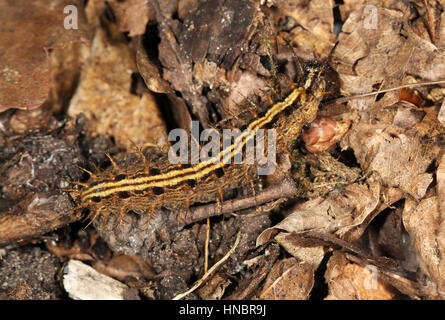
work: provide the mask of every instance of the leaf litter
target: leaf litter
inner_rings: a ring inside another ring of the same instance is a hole
[[[440,84],[386,91],[407,84],[445,80],[443,1],[394,2],[350,0],[331,8],[333,2],[278,0],[261,7],[259,1],[248,2],[208,0],[207,1],[89,1],[85,8],[78,3],[81,29],[76,33],[63,30],[60,14],[56,26],[44,28],[34,39],[29,31],[39,25],[40,17],[56,14],[35,0],[34,18],[24,25],[21,10],[8,17],[8,24],[27,36],[15,38],[14,46],[0,49],[5,57],[0,67],[4,75],[0,89],[0,226],[0,244],[7,250],[0,263],[1,294],[4,299],[62,298],[58,285],[50,281],[47,287],[28,287],[10,270],[15,261],[26,260],[31,249],[42,242],[46,243],[46,277],[54,277],[57,262],[84,261],[100,273],[118,280],[117,287],[137,289],[120,298],[170,299],[188,291],[187,299],[443,299],[445,294],[444,229],[445,200],[444,95]],[[239,114],[246,97],[265,100],[263,89],[270,85],[268,47],[281,70],[293,77],[299,72],[291,60],[325,59],[336,43],[329,62],[338,75],[337,83],[344,100],[327,99],[319,113],[330,120],[321,121],[320,131],[344,124],[341,133],[312,138],[315,130],[309,131],[291,154],[280,159],[281,170],[267,182],[282,181],[284,176],[294,178],[296,197],[253,211],[253,215],[212,218],[210,234],[202,222],[178,230],[175,211],[154,215],[150,230],[145,229],[146,217],[126,216],[118,229],[116,216],[84,230],[79,216],[69,213],[75,205],[58,189],[83,178],[75,166],[93,161],[106,168],[105,150],[116,156],[119,164],[135,162],[136,156],[121,156],[135,145],[168,146],[167,131],[172,127],[188,128],[191,118],[198,119],[205,129],[219,120]],[[0,30],[2,38],[12,39],[11,28]],[[63,8],[67,3],[54,0],[52,8]],[[205,258],[215,269],[203,270]],[[374,91],[381,94],[354,97]],[[267,46],[263,35],[271,37]],[[203,247],[208,244],[208,257]],[[25,47],[20,53],[14,48]]]

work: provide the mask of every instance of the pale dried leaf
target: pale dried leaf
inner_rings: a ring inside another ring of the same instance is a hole
[[[132,74],[137,72],[134,56],[128,47],[124,42],[110,41],[103,30],[98,30],[93,43],[89,65],[83,74],[78,88],[70,104],[68,114],[74,117],[80,113],[84,113],[95,126],[92,134],[99,135],[112,135],[116,139],[116,143],[129,149],[133,147],[133,142],[138,145],[146,143],[151,143],[161,146],[167,144],[166,130],[154,96],[149,93],[143,93],[141,97],[131,92]]]
[[[378,173],[383,183],[387,186],[400,188],[417,199],[422,198],[426,192],[433,179],[432,174],[425,172],[431,163],[432,157],[426,145],[421,143],[418,137],[414,137],[399,133],[391,128],[384,125],[377,126],[372,124],[358,123],[350,131],[346,139],[343,139],[342,145],[352,147],[359,163],[369,171],[374,171]]]
[[[300,263],[294,258],[289,258],[283,260],[277,261],[272,268],[266,280],[259,298],[261,299],[278,300],[303,300],[308,299],[314,283],[314,275],[315,269],[306,263]]]
[[[301,243],[300,239],[296,239],[296,237],[289,233],[281,232],[275,238],[278,244],[279,244],[288,252],[299,261],[303,261],[312,266],[315,270],[319,266],[325,254],[324,246],[311,246],[306,243]]]
[[[325,273],[325,278],[329,288],[329,295],[325,298],[328,300],[389,300],[395,297],[397,291],[383,281],[378,278],[377,269],[373,266],[368,266],[364,267],[360,265],[348,262],[343,253],[336,251],[329,260],[327,265],[327,269]]]
[[[437,194],[438,200],[439,212],[445,212],[445,153],[440,160],[438,168],[436,172],[437,188]]]
[[[107,1],[112,8],[116,18],[118,26],[120,31],[125,32],[129,31],[129,38],[137,35],[141,35],[145,33],[146,25],[149,20],[149,15],[150,13],[147,2],[146,0],[128,0],[123,2],[115,0]]]
[[[406,205],[403,214],[403,223],[410,236],[418,256],[420,266],[422,270],[433,282],[437,291],[437,296],[445,299],[445,262],[444,258],[445,252],[445,225],[444,212],[439,212],[438,202],[438,198],[434,196],[424,199],[417,205],[414,200],[406,200]]]

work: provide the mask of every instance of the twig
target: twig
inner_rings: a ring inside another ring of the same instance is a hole
[[[241,237],[241,232],[239,231],[235,242],[233,246],[222,259],[221,259],[206,272],[201,279],[198,280],[190,289],[185,292],[174,297],[172,300],[179,300],[183,298],[195,290],[208,279],[213,272],[214,271],[231,256],[239,244]]]
[[[205,250],[205,259],[204,268],[204,272],[207,272],[208,270],[208,259],[209,249],[210,231],[210,220],[211,219],[207,218],[206,229],[206,233]]]
[[[418,83],[415,83],[403,85],[388,89],[382,90],[380,90],[373,92],[345,97],[340,98],[332,100],[333,101],[328,101],[327,104],[342,103],[354,99],[366,97],[381,94],[379,93],[384,93],[401,89],[406,88],[418,87],[423,86],[429,85],[444,84],[445,80],[437,80],[439,81],[434,81]]]
[[[281,198],[289,198],[295,196],[297,190],[293,181],[287,179],[278,185],[274,185],[251,197],[240,199],[229,200],[224,202],[221,206],[217,204],[204,205],[199,207],[191,208],[189,214],[181,220],[181,224],[186,225],[209,217],[231,213],[256,206]]]

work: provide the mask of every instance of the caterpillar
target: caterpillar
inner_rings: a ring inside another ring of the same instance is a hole
[[[109,157],[113,167],[112,171],[101,171],[93,173],[85,169],[90,175],[90,179],[85,183],[79,183],[83,187],[80,191],[80,204],[76,209],[88,208],[90,212],[88,216],[92,221],[100,215],[107,217],[112,213],[118,213],[120,222],[124,215],[130,211],[139,214],[148,213],[150,217],[161,207],[188,211],[189,206],[198,203],[212,202],[222,203],[224,192],[234,188],[245,182],[252,183],[257,177],[256,169],[259,163],[248,163],[244,160],[240,163],[227,162],[223,159],[233,159],[236,153],[246,153],[247,141],[256,137],[260,129],[276,129],[276,151],[288,150],[300,133],[303,126],[310,123],[315,119],[326,85],[325,81],[322,75],[327,64],[312,62],[304,65],[305,74],[300,86],[288,79],[289,85],[289,92],[281,99],[272,103],[261,112],[255,115],[251,121],[242,127],[242,134],[236,137],[233,142],[218,153],[206,160],[193,165],[187,164],[171,164],[166,157],[153,163],[149,162],[142,152],[138,152],[142,160],[139,165],[128,168],[121,168]]]

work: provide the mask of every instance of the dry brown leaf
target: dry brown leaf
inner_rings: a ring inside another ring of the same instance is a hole
[[[201,299],[208,300],[220,300],[224,294],[226,289],[231,283],[230,279],[220,274],[217,274],[214,276],[200,288],[196,292],[200,297]]]
[[[154,92],[159,93],[171,93],[173,92],[168,83],[168,82],[163,79],[162,78],[158,69],[156,65],[149,59],[147,54],[140,41],[139,40],[138,47],[136,53],[136,60],[138,69],[146,84],[148,89]]]
[[[88,22],[91,27],[92,30],[95,30],[100,27],[102,22],[101,19],[103,16],[104,12],[106,12],[107,8],[106,0],[96,0],[92,1],[88,1],[86,4],[85,9],[85,14],[87,18]]]
[[[341,199],[345,206],[349,206],[353,211],[352,211],[354,219],[352,223],[345,226],[340,227],[337,232],[341,237],[350,231],[364,223],[369,216],[374,217],[370,214],[374,212],[377,214],[381,210],[377,210],[380,202],[384,201],[381,197],[382,190],[381,189],[381,185],[372,178],[366,180],[366,184],[354,184],[350,185],[345,188],[344,198]],[[362,230],[359,234],[354,237],[354,240],[359,238],[364,230]]]
[[[436,185],[437,192],[438,204],[439,208],[439,212],[445,212],[445,154],[443,154],[436,172],[437,187]]]
[[[340,63],[337,67],[342,84],[342,91],[351,94],[365,93],[373,91],[374,86],[382,84],[383,88],[392,87],[399,84],[404,74],[413,49],[412,45],[400,31],[400,27],[403,22],[403,13],[399,11],[375,6],[377,18],[374,22],[370,19],[370,12],[365,10],[368,3],[361,5],[356,5],[344,23],[334,55]],[[349,102],[356,110],[366,110],[374,101],[375,97],[366,97],[368,98],[355,99]],[[379,101],[379,105],[391,105],[398,101],[395,92],[389,92]]]
[[[62,50],[55,50],[50,53],[51,83],[50,95],[45,105],[48,104],[51,108],[52,112],[57,113],[65,112],[76,89],[83,69],[83,66],[87,64],[87,59],[89,55],[90,47],[83,43],[77,42],[68,43]]]
[[[172,116],[174,121],[178,126],[178,127],[190,132],[192,119],[189,111],[183,99],[177,96],[172,89],[167,81],[162,78],[159,68],[154,62],[150,60],[140,40],[136,53],[136,60],[138,69],[148,89],[157,93],[165,93],[171,107],[174,111]]]
[[[387,256],[392,257],[400,261],[403,261],[405,269],[412,271],[416,271],[406,267],[407,263],[413,262],[408,259],[413,256],[410,243],[407,240],[406,233],[403,227],[402,216],[402,208],[398,207],[389,213],[385,219],[385,221],[381,227],[378,232],[378,244],[379,248],[383,248]]]
[[[86,29],[88,26],[82,13],[83,7],[80,1],[54,0],[50,1],[42,0],[31,1],[23,0],[11,1],[3,1],[0,5],[0,21],[2,21],[2,28],[0,34],[0,52],[2,52],[2,58],[0,62],[0,112],[11,108],[15,108],[27,110],[36,108],[43,104],[48,96],[51,83],[48,54],[48,50],[54,48],[60,48],[72,41],[79,41],[88,37]],[[63,13],[66,5],[74,5],[77,9],[77,23],[78,29],[64,29],[64,20],[68,14]]]
[[[98,29],[93,43],[89,65],[82,75],[77,91],[71,101],[68,112],[73,117],[80,113],[84,113],[94,125],[94,135],[112,135],[116,139],[116,143],[129,149],[133,147],[132,141],[136,144],[152,143],[161,146],[167,143],[166,129],[156,103],[154,96],[149,93],[143,93],[141,97],[131,92],[132,74],[137,72],[135,58],[125,42],[111,41],[104,30]]]
[[[227,110],[228,114],[238,114],[243,111],[240,106],[243,100],[257,90],[257,88],[262,88],[266,86],[266,82],[249,72],[243,72],[238,79],[230,83],[230,93],[227,98],[222,101],[221,102],[224,110]]]
[[[172,88],[180,93],[189,106],[193,115],[197,117],[205,128],[209,127],[209,113],[207,108],[208,98],[202,94],[202,85],[208,81],[210,88],[221,80],[226,81],[223,71],[230,71],[238,74],[240,70],[234,67],[243,51],[247,51],[248,42],[256,26],[258,18],[261,14],[258,2],[229,0],[231,1],[213,0],[212,1],[196,2],[191,1],[187,5],[197,5],[184,18],[184,23],[181,29],[174,23],[161,23],[159,28],[161,40],[159,47],[159,59],[163,67],[163,78],[171,83]],[[208,75],[202,73],[214,70]],[[232,88],[225,88],[228,93]],[[212,90],[212,95],[219,94]],[[198,71],[198,77],[193,73]]]
[[[406,67],[406,72],[412,75],[417,76],[423,79],[432,81],[439,80],[443,80],[445,77],[445,52],[434,45],[428,40],[425,40],[415,36],[414,33],[409,33],[410,36],[414,43],[412,44],[413,50],[412,55],[409,63]]]
[[[137,279],[145,278],[150,279],[156,278],[156,276],[153,272],[149,264],[140,257],[142,256],[134,255],[119,255],[114,257],[109,261],[93,261],[93,268],[99,272],[108,276],[118,279],[122,281],[129,277]]]
[[[150,11],[146,0],[132,0],[122,1],[112,0],[108,2],[112,9],[116,18],[119,29],[122,32],[129,32],[129,38],[137,35],[141,35],[145,33],[146,25],[149,20]]]
[[[408,136],[402,133],[398,133],[394,128],[382,125],[359,123],[352,127],[347,136],[342,142],[342,147],[346,146],[352,148],[357,159],[361,166],[369,171],[374,171],[378,173],[382,181],[386,186],[399,188],[408,193],[417,199],[421,199],[425,194],[429,185],[433,180],[432,174],[425,172],[432,161],[433,156],[427,146],[421,143],[420,139],[417,137]]]
[[[399,127],[407,129],[411,128],[422,120],[425,114],[425,112],[417,108],[400,106],[397,110],[397,112],[394,117],[393,122],[393,124]]]
[[[403,215],[403,223],[410,236],[418,257],[420,266],[422,270],[433,282],[437,295],[429,298],[438,298],[445,299],[445,262],[444,258],[445,250],[445,226],[444,211],[439,213],[438,198],[435,196],[421,200],[418,204],[410,198],[406,199]]]
[[[423,119],[420,123],[416,124],[414,128],[417,133],[421,136],[426,137],[433,139],[437,138],[442,139],[440,138],[445,132],[445,126],[441,124],[439,118],[438,109],[434,106],[431,107],[423,108],[425,115]],[[437,146],[440,148],[440,144]]]
[[[318,246],[308,242],[308,240],[300,238],[290,233],[280,232],[275,238],[278,244],[279,244],[288,252],[299,261],[303,261],[314,268],[314,271],[319,266],[325,254],[325,250],[323,246]]]
[[[293,19],[298,26],[292,30],[291,42],[298,47],[296,50],[299,56],[311,59],[318,57],[326,55],[329,50],[335,41],[335,36],[332,32],[333,28],[334,20],[332,7],[333,1],[318,0],[313,1],[283,1],[277,2],[276,6],[278,10],[277,18],[281,19],[285,17]]]
[[[397,291],[380,279],[378,277],[377,269],[372,266],[363,267],[363,266],[349,262],[343,253],[336,250],[329,260],[327,265],[327,269],[325,273],[325,278],[329,288],[329,295],[325,298],[328,300],[389,300],[395,297]]]
[[[277,261],[272,268],[266,280],[260,295],[259,299],[278,300],[303,300],[308,299],[314,283],[314,276],[315,268],[303,262],[299,263],[295,258],[289,258],[283,260]]]
[[[46,241],[46,246],[50,252],[57,256],[58,257],[69,257],[70,259],[74,259],[84,261],[89,261],[93,260],[93,258],[79,243],[79,241],[76,241],[73,246],[69,248],[65,248],[64,244],[59,244],[55,242],[49,241],[47,243]]]
[[[403,194],[400,190],[393,188],[382,188],[380,184],[372,176],[363,184],[353,184],[346,187],[342,195],[332,195],[321,201],[317,199],[309,201],[300,206],[284,219],[274,226],[263,231],[257,239],[257,246],[265,243],[269,241],[273,238],[281,244],[290,254],[311,264],[316,265],[322,255],[322,248],[307,248],[311,245],[297,243],[289,233],[299,234],[309,231],[324,233],[335,233],[340,237],[347,241],[353,241],[359,239],[371,221],[382,211],[395,202],[401,199]],[[283,230],[287,233],[276,234]]]
[[[445,126],[445,99],[441,106],[440,110],[438,114],[438,120],[441,124]]]
[[[324,200],[320,198],[308,201],[297,209],[283,220],[274,226],[263,231],[257,239],[256,245],[259,246],[269,241],[281,230],[283,230],[289,233],[295,232],[296,234],[306,231],[311,230],[323,232],[333,232],[338,229],[339,226],[347,225],[352,222],[351,211],[349,208],[343,210],[330,196],[328,199]]]
[[[282,221],[273,227],[265,230],[257,239],[257,245],[260,245],[270,240],[274,233],[275,229],[298,233],[309,231],[326,232],[324,233],[338,232],[342,235],[359,225],[377,208],[380,200],[380,185],[373,180],[369,180],[368,185],[360,184],[352,184],[345,189],[344,195],[332,195],[322,201],[309,201],[289,215]]]

